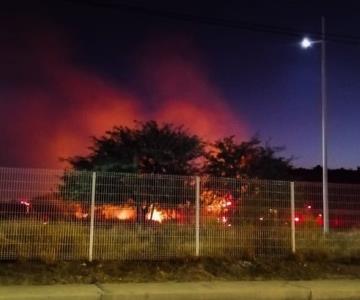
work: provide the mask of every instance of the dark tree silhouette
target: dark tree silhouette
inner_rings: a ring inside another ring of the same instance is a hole
[[[177,127],[172,124],[164,124],[160,125],[154,121],[143,122],[136,122],[135,128],[130,128],[125,126],[115,127],[100,138],[93,137],[93,144],[90,148],[91,152],[88,156],[77,156],[69,158],[68,161],[75,170],[84,170],[134,173],[171,174],[182,175],[193,174],[197,171],[196,160],[203,156],[204,153],[203,142],[198,136],[189,134],[181,125]]]
[[[282,214],[282,208],[290,196],[290,189],[288,183],[279,181],[267,181],[261,179],[270,179],[277,180],[284,179],[288,180],[288,175],[292,168],[290,163],[292,159],[286,159],[278,155],[282,148],[280,147],[272,147],[266,144],[264,146],[258,138],[253,138],[248,141],[237,143],[232,135],[217,141],[212,145],[213,149],[207,155],[207,160],[204,168],[204,172],[212,176],[221,177],[226,177],[221,179],[217,178],[213,180],[210,179],[204,183],[204,187],[219,194],[227,193],[232,195],[232,202],[233,210],[229,220],[233,224],[238,224],[249,223],[254,225],[259,235],[266,237],[269,231],[265,228],[274,228],[273,224],[285,224],[281,221],[284,217]],[[276,188],[280,193],[268,193],[271,188]]]
[[[277,180],[282,179],[287,179],[292,168],[291,164],[291,160],[277,155],[284,148],[278,147],[271,147],[268,145],[263,146],[261,142],[258,138],[253,138],[246,142],[236,143],[234,140],[234,136],[230,136],[217,141],[212,145],[214,149],[207,154],[207,161],[204,168],[204,172],[213,176],[237,178],[246,178],[269,179]]]
[[[343,183],[360,184],[360,169],[359,167],[356,169],[347,169],[343,168],[333,169],[328,169],[328,176],[329,182],[334,183]],[[296,181],[303,181],[322,182],[322,167],[319,165],[311,169],[301,168],[294,168],[291,173],[291,178]]]
[[[204,155],[204,144],[198,136],[189,134],[181,125],[177,127],[171,124],[164,124],[160,125],[154,121],[149,121],[144,123],[136,122],[135,127],[131,128],[125,126],[115,127],[100,138],[93,138],[93,143],[90,154],[86,156],[77,156],[67,159],[72,168],[64,172],[63,181],[59,188],[63,199],[75,199],[86,202],[91,192],[91,171],[96,171],[96,195],[98,203],[123,203],[130,200],[135,202],[138,209],[157,203],[165,203],[169,205],[174,205],[193,200],[195,194],[193,180],[188,175],[196,174],[199,170],[198,162]],[[166,174],[178,175],[180,176],[165,176]]]

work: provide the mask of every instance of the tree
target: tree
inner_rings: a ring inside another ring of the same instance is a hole
[[[329,182],[334,183],[341,183],[360,184],[360,169],[359,167],[356,169],[347,169],[343,168],[333,169],[328,169],[328,176]],[[313,168],[309,169],[305,168],[294,168],[291,173],[292,173],[292,179],[296,181],[303,181],[322,182],[322,168],[319,164]]]
[[[202,140],[198,136],[189,134],[182,126],[177,127],[172,124],[167,123],[160,125],[154,121],[143,122],[136,122],[135,128],[130,128],[125,126],[115,127],[100,138],[93,137],[93,146],[90,147],[91,153],[87,156],[77,156],[69,158],[68,161],[75,170],[85,170],[136,173],[167,174],[185,175],[197,172],[196,160],[204,155]]]
[[[204,168],[204,172],[209,175],[221,177],[242,178],[273,179],[273,180],[288,179],[289,173],[292,168],[291,163],[290,165],[291,160],[277,155],[284,148],[278,147],[271,147],[268,145],[263,146],[258,138],[253,138],[246,142],[236,143],[234,140],[234,136],[230,136],[217,141],[212,146],[213,150],[206,154],[207,160]]]
[[[204,154],[204,146],[202,140],[197,135],[191,135],[181,127],[177,127],[171,124],[164,124],[160,125],[154,121],[150,121],[143,123],[137,122],[134,128],[123,126],[114,128],[101,138],[93,138],[93,143],[90,154],[86,156],[77,156],[67,159],[73,169],[64,172],[63,181],[59,188],[60,192],[64,199],[75,199],[87,203],[91,192],[91,171],[96,171],[96,199],[98,203],[124,203],[130,200],[136,203],[137,208],[148,207],[152,204],[161,203],[172,205],[183,203],[195,196],[193,180],[187,176],[163,176],[167,174],[180,175],[191,175],[199,171],[197,162]]]
[[[257,138],[253,138],[248,141],[236,143],[233,136],[229,136],[217,141],[212,145],[212,150],[207,155],[207,160],[203,171],[211,176],[222,177],[227,177],[222,179],[216,178],[211,179],[204,183],[204,188],[211,190],[220,195],[229,194],[233,197],[232,205],[234,205],[234,210],[232,223],[252,222],[264,224],[270,222],[278,221],[281,217],[279,214],[285,200],[289,199],[289,185],[280,181],[274,182],[266,181],[260,179],[269,179],[276,180],[287,179],[292,168],[290,164],[291,160],[277,155],[282,149],[281,147],[272,147],[266,144],[262,145],[261,141]],[[269,189],[275,188],[280,193],[269,193]]]

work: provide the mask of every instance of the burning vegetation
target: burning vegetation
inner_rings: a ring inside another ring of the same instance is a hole
[[[178,224],[189,223],[195,214],[195,204],[188,201],[184,203],[173,205],[166,203],[160,203],[154,202],[149,204],[145,202],[139,205],[134,200],[130,199],[126,202],[121,204],[111,203],[104,203],[95,207],[95,216],[96,220],[108,222],[126,222],[149,223],[156,223],[160,224],[168,222],[174,222]],[[89,204],[81,201],[71,201],[62,199],[54,194],[28,199],[22,198],[17,201],[13,201],[11,205],[1,207],[8,213],[12,210],[17,217],[27,216],[32,217],[46,221],[53,220],[83,220],[85,221],[90,219],[90,209]],[[228,224],[230,214],[233,208],[233,196],[229,193],[222,196],[211,190],[207,190],[200,195],[201,207],[202,207],[201,214],[206,217],[216,219],[219,223]]]
[[[206,190],[201,195],[201,202],[204,208],[203,211],[203,215],[210,217],[216,218],[217,221],[228,226],[231,226],[229,219],[230,214],[232,213],[234,208],[233,204],[234,200],[232,194],[228,193],[222,195],[212,190]]]
[[[154,224],[174,223],[177,224],[188,224],[194,221],[195,217],[195,204],[188,202],[182,204],[172,205],[154,202],[150,204],[142,203],[140,206],[130,199],[125,203],[121,204],[107,203],[109,204],[96,205],[94,213],[96,222],[103,222],[111,224],[121,223]],[[86,222],[90,221],[90,206],[84,203],[60,199],[54,195],[48,195],[31,199],[21,198],[16,201],[0,202],[0,215],[1,219],[20,219],[24,217],[29,217],[39,220],[45,224],[52,221],[64,220],[69,221],[79,221]],[[200,196],[200,213],[203,220],[214,222],[220,225],[231,227],[237,216],[241,218],[241,214],[247,209],[244,207],[240,207],[240,199],[236,199],[231,193],[222,193],[209,189],[202,192]],[[310,204],[305,204],[302,209],[297,209],[294,220],[297,226],[301,227],[306,226],[322,227],[323,223],[323,217],[320,209],[314,207]],[[257,209],[257,214],[253,216],[253,220],[264,224],[267,222],[282,222],[288,225],[290,220],[285,216],[280,215],[279,210],[274,208],[261,211]],[[350,228],[358,224],[351,216],[348,211],[338,209],[334,211],[334,217],[330,220],[333,228]],[[247,214],[244,219],[251,219]]]

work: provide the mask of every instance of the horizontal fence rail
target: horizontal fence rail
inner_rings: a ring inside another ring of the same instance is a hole
[[[238,179],[207,177],[166,175],[42,170],[28,169],[0,168],[0,260],[21,259],[62,260],[154,260],[196,256],[249,258],[260,257],[281,257],[293,252],[312,253],[317,250],[321,254],[341,256],[360,256],[360,185],[329,184],[329,203],[330,233],[324,234],[322,228],[322,185],[317,183]]]

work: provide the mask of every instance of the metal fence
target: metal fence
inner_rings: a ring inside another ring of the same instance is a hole
[[[252,258],[264,256],[268,257],[288,255],[292,252],[312,253],[316,251],[328,255],[352,256],[360,254],[360,185],[329,185],[330,234],[324,235],[322,229],[322,184],[279,181],[249,180],[207,177],[142,174],[128,174],[96,172],[58,171],[0,168],[0,259],[19,259],[66,260],[80,259],[97,260],[165,259],[178,257],[202,256]]]

